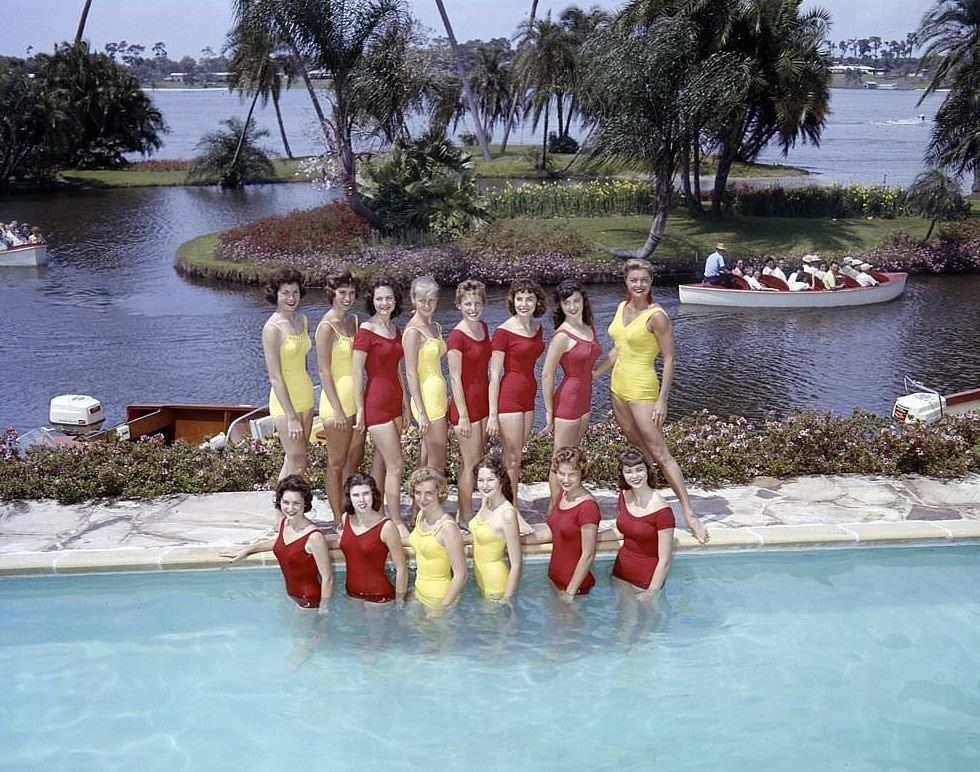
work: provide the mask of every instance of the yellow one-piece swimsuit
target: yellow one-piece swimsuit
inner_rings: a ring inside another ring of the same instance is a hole
[[[352,368],[353,336],[345,336],[330,322],[324,322],[333,328],[335,335],[335,339],[331,353],[331,379],[345,415],[352,418],[356,412],[353,387]],[[322,388],[319,403],[319,416],[324,421],[332,419],[334,412],[324,390]],[[357,328],[357,320],[355,316],[355,332]]]
[[[287,333],[280,346],[280,367],[293,410],[298,414],[311,410],[314,404],[313,393],[313,383],[308,374],[306,365],[307,355],[312,346],[308,331],[308,321],[304,316],[304,325],[302,333]],[[275,394],[274,389],[270,389],[269,404],[270,415],[274,417],[284,416],[285,412]]]
[[[621,302],[608,332],[614,343],[617,354],[611,378],[611,392],[623,401],[654,401],[659,397],[660,386],[655,367],[655,360],[661,351],[656,336],[647,329],[647,321],[653,313],[667,314],[660,306],[653,305],[643,311],[626,326],[623,322],[623,313],[627,302]]]
[[[502,598],[506,590],[510,569],[504,558],[506,550],[506,539],[495,531],[478,513],[470,521],[469,528],[473,537],[473,560],[474,572],[477,584],[484,596],[493,600]]]
[[[409,544],[414,550],[417,569],[414,591],[415,598],[428,607],[433,608],[439,605],[449,590],[452,578],[451,564],[447,550],[438,541],[437,534],[441,527],[449,523],[448,519],[443,519],[430,530],[424,530],[421,513],[409,538]]]
[[[417,371],[421,396],[427,417],[431,422],[445,417],[448,411],[448,399],[446,382],[442,372],[442,358],[446,355],[447,347],[442,335],[441,326],[437,324],[438,333],[436,337],[429,337],[423,333],[425,340],[418,353]],[[413,400],[411,406],[414,417],[418,420],[418,410]]]

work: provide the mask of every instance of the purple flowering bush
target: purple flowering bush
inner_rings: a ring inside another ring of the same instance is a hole
[[[925,244],[901,231],[892,234],[884,244],[869,251],[862,258],[884,271],[905,271],[923,274],[971,274],[980,272],[980,226],[972,223],[957,223],[944,226],[934,244]]]

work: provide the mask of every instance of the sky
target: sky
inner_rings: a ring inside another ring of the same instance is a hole
[[[232,1],[228,0],[93,0],[86,27],[86,38],[100,51],[107,41],[125,40],[150,47],[157,41],[165,42],[172,60],[187,55],[197,58],[206,46],[219,51],[230,24]],[[73,39],[83,0],[1,0],[0,5],[0,55],[23,56],[29,45],[39,51],[50,51],[56,41]],[[934,0],[825,0],[816,3],[804,2],[805,10],[818,5],[831,11],[834,21],[830,37],[834,40],[878,36],[885,40],[905,38],[906,33],[915,30],[924,12],[933,4]],[[527,14],[530,4],[528,0],[446,0],[445,4],[458,40],[510,37]],[[426,26],[442,35],[442,26],[434,0],[407,0],[416,17]],[[550,10],[556,14],[573,2],[540,0],[538,13],[541,17]],[[609,10],[622,6],[621,0],[576,3],[586,8],[594,3]]]

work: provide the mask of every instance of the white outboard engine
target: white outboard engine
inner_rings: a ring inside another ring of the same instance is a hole
[[[55,397],[50,400],[49,421],[59,429],[68,433],[76,433],[92,431],[100,427],[105,420],[105,416],[101,403],[93,397],[84,395],[69,394]]]
[[[897,399],[893,408],[892,416],[894,420],[903,423],[909,423],[917,421],[928,423],[938,422],[943,416],[946,408],[945,398],[936,393],[928,392],[915,392],[901,397]]]

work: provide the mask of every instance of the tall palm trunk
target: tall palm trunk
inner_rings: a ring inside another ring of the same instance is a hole
[[[474,129],[484,160],[491,160],[488,140],[480,116],[476,100],[473,95],[468,75],[464,66],[458,43],[454,34],[443,0],[435,0],[446,31],[454,57],[457,74],[461,81],[464,101],[473,119]]]
[[[973,175],[973,180],[971,192],[974,194],[980,194],[980,164],[974,168]]]
[[[256,104],[261,93],[257,89],[254,95],[241,132],[235,152],[230,165],[233,169],[237,162],[246,137]]]
[[[286,134],[279,104],[279,96],[278,91],[273,90],[272,95],[272,99],[282,141],[287,157],[292,160],[293,156]]]
[[[611,248],[609,252],[618,257],[647,259],[655,250],[661,241],[666,228],[673,188],[673,170],[659,172],[656,178],[654,194],[654,214],[648,236],[644,245],[637,249]]]
[[[520,96],[522,90],[515,81],[512,90],[512,98],[510,107],[507,118],[501,143],[501,157],[505,154],[508,141],[513,125]],[[538,0],[532,0],[528,23],[529,29],[534,23],[538,4]]]
[[[78,22],[74,43],[77,47],[82,41],[85,27],[92,0],[85,0],[84,6]]]
[[[694,139],[692,148],[693,158],[693,176],[692,185],[697,207],[699,212],[703,212],[703,207],[701,201],[701,185],[700,181],[701,169],[701,157],[700,132],[698,132]]]
[[[548,137],[549,116],[550,108],[550,96],[546,101],[544,109],[544,124],[543,129],[544,137],[542,145],[541,169],[543,172],[546,168],[547,157]]]
[[[559,139],[564,137],[567,130],[564,123],[564,96],[562,92],[559,92],[557,96],[557,109],[558,135]]]
[[[719,149],[718,162],[714,183],[712,206],[712,213],[720,214],[728,179],[736,155],[736,145],[727,137],[722,143]]]

